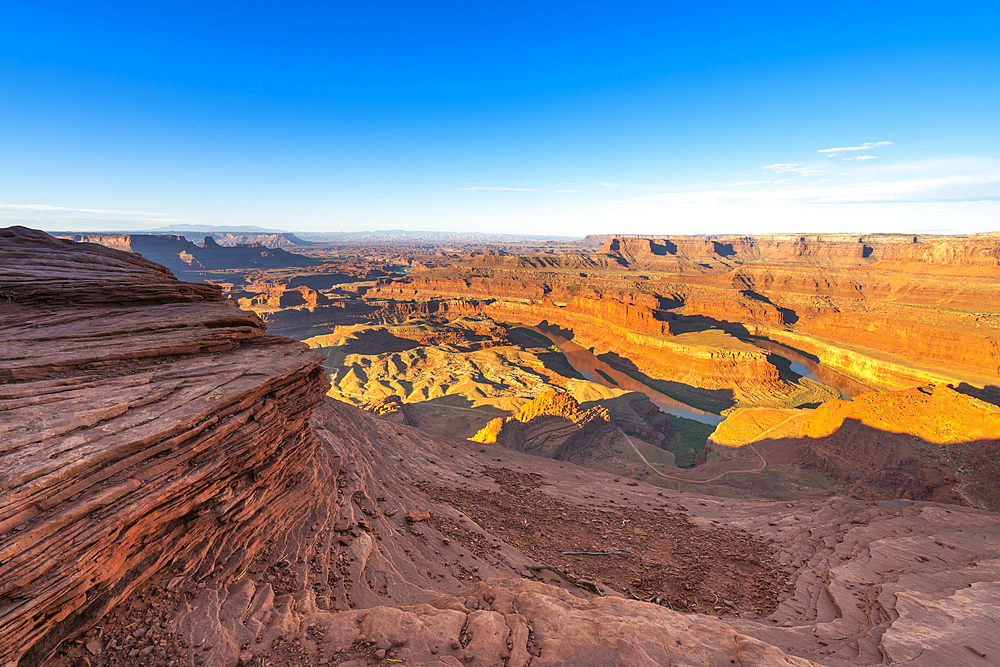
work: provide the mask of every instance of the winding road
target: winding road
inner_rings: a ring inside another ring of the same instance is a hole
[[[703,484],[713,482],[729,474],[740,473],[757,473],[762,471],[766,468],[767,464],[765,459],[751,443],[746,444],[760,459],[761,463],[759,467],[751,470],[734,470],[726,471],[705,480],[694,480],[665,474],[656,469],[652,463],[648,461],[635,445],[629,436],[623,432],[620,428],[616,427],[619,432],[626,440],[630,445],[634,451],[649,469],[659,476],[669,480],[692,484]]]

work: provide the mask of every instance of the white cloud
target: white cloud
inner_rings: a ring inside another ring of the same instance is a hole
[[[889,181],[860,182],[851,184],[796,187],[777,189],[756,189],[661,192],[637,198],[638,201],[659,201],[675,203],[704,204],[737,203],[741,204],[820,203],[904,202],[969,201],[1000,198],[1000,169],[992,173],[942,175],[930,178],[918,178]]]
[[[504,192],[534,192],[537,190],[530,188],[515,188],[491,186],[476,186],[472,187],[457,188],[458,190],[467,191],[481,191]]]
[[[767,180],[757,180],[755,181],[750,181],[736,182],[729,184],[729,187],[755,185],[770,183],[773,181]],[[781,180],[787,180],[786,178]]]
[[[742,187],[761,184],[753,181],[705,190],[680,190],[659,192],[636,198],[636,201],[659,201],[674,204],[707,205],[722,204],[754,207],[758,205],[892,203],[946,202],[1000,200],[1000,160],[988,158],[948,158],[887,165],[866,164],[851,171],[852,183],[834,183],[825,178],[815,184],[793,185],[766,188]],[[779,186],[788,179],[772,181],[772,186]],[[807,174],[804,167],[800,173]]]
[[[837,156],[847,152],[863,151],[871,149],[875,147],[887,146],[893,143],[889,141],[881,141],[879,142],[867,142],[858,146],[829,148],[827,149],[818,149],[819,153],[825,154],[829,157]]]
[[[116,229],[124,229],[135,230],[153,227],[160,227],[176,223],[191,223],[197,221],[170,214],[140,211],[59,206],[46,204],[28,204],[0,203],[0,220],[5,224],[16,224],[49,230],[65,231],[70,230],[95,230],[110,231]]]
[[[555,192],[560,193],[578,193],[583,192],[582,190],[560,189],[556,190],[555,191]]]
[[[773,170],[778,173],[798,171],[798,163],[776,163],[762,167],[762,169],[766,169]]]
[[[18,210],[31,211],[81,213],[85,214],[109,216],[117,216],[158,218],[167,218],[172,216],[161,214],[145,212],[103,209],[78,208],[64,207],[42,204],[14,204],[0,203],[0,209],[18,211]]]
[[[619,183],[603,182],[602,185],[603,186],[607,188],[611,188],[612,189],[620,187],[621,184]]]
[[[861,161],[877,159],[877,156],[871,155],[861,155],[853,157],[845,157],[844,160],[848,160]]]

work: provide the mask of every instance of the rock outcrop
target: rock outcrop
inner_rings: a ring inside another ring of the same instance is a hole
[[[605,408],[597,407],[584,410],[570,394],[549,391],[539,394],[510,417],[492,420],[470,439],[482,443],[494,443],[507,448],[550,458],[571,459],[594,446],[595,441],[606,441],[614,430],[609,412]]]
[[[173,567],[180,577],[196,580],[209,575],[216,563],[236,568],[286,525],[288,513],[309,500],[323,474],[308,464],[318,445],[306,423],[325,390],[319,357],[299,343],[266,335],[259,319],[222,300],[217,287],[180,283],[164,269],[134,254],[55,239],[40,232],[16,228],[0,231],[0,287],[11,296],[0,325],[0,537],[0,664],[40,665],[64,640],[77,636],[164,568]]]
[[[815,409],[795,410],[741,409],[729,415],[709,439],[714,445],[729,448],[754,444],[766,456],[773,451],[777,459],[790,454],[796,463],[819,470],[829,477],[844,484],[848,493],[866,499],[907,498],[951,503],[996,511],[1000,510],[1000,407],[942,384],[894,391],[872,392],[855,397],[853,401],[835,400],[824,402]]]
[[[317,263],[310,258],[289,252],[277,246],[267,246],[256,242],[245,245],[224,246],[217,243],[214,236],[205,236],[203,245],[199,246],[179,235],[126,234],[72,234],[60,238],[77,242],[97,244],[114,249],[136,253],[151,261],[159,263],[176,272],[233,268],[309,266]]]

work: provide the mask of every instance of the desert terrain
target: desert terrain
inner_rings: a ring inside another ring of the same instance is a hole
[[[553,665],[983,665],[1000,659],[995,633],[1000,565],[1000,469],[1000,237],[817,236],[589,238],[577,242],[341,239],[320,242],[289,235],[211,237],[197,244],[181,236],[96,235],[60,238],[16,227],[0,231],[0,434],[0,664],[5,665]]]
[[[114,248],[157,246],[147,257],[173,266],[186,279],[218,285],[225,294],[266,321],[268,331],[301,340],[323,356],[330,396],[433,433],[470,439],[494,420],[510,418],[544,392],[565,393],[580,405],[580,414],[596,407],[608,411],[611,426],[587,437],[587,447],[543,447],[563,460],[573,460],[665,487],[728,496],[790,499],[849,493],[876,498],[946,499],[982,509],[999,509],[994,464],[1000,392],[1000,236],[768,235],[753,237],[593,237],[572,241],[407,238],[372,234],[324,242],[283,235],[206,237],[200,245],[179,237],[88,236]],[[553,413],[546,421],[574,419]]]

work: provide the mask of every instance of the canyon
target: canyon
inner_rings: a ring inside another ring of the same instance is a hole
[[[1000,234],[964,237],[836,236],[589,238],[577,243],[319,244],[274,249],[130,235],[61,239],[23,228],[0,229],[0,495],[0,665],[535,665],[980,665],[1000,655],[994,632],[1000,568],[998,446],[1000,442]]]

